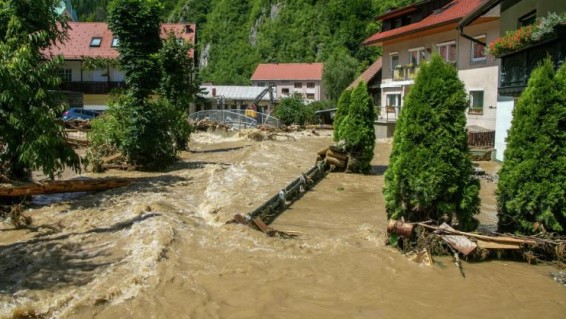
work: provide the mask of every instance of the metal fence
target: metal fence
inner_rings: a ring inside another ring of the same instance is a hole
[[[259,125],[266,125],[278,128],[280,125],[280,121],[276,118],[268,114],[249,110],[239,110],[236,109],[232,110],[204,110],[189,114],[189,118],[196,121],[207,119],[215,122],[222,123],[232,128],[237,129],[256,127]]]

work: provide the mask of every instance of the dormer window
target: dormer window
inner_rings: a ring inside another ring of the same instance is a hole
[[[119,39],[116,37],[114,37],[112,41],[111,47],[118,47],[119,45]]]
[[[91,47],[100,47],[102,39],[101,37],[94,37],[91,39],[90,46]]]

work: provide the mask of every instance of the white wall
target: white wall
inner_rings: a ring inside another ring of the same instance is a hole
[[[508,131],[511,128],[512,114],[514,106],[514,101],[512,97],[500,97],[497,103],[496,116],[497,120],[496,123],[495,142],[496,156],[496,160],[500,161],[504,161],[504,153],[506,149],[507,145],[507,141]]]

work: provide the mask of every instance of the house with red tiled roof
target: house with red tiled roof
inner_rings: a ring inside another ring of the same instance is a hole
[[[306,102],[324,100],[325,96],[322,87],[323,63],[280,63],[278,64],[259,64],[251,77],[252,85],[263,87],[271,85],[275,90],[277,97],[282,98],[297,94],[301,95]]]
[[[495,40],[499,35],[499,7],[495,7],[484,13],[463,30],[457,29],[458,22],[483,4],[486,0],[427,0],[387,12],[376,19],[382,22],[382,30],[364,41],[366,45],[379,46],[383,48],[383,61],[381,87],[381,109],[378,122],[395,122],[402,110],[403,102],[413,83],[420,64],[429,59],[434,52],[438,53],[448,62],[454,64],[469,96],[470,106],[467,111],[467,124],[470,131],[491,131],[495,129],[498,77],[498,61],[484,52],[485,43]]]
[[[63,80],[62,89],[72,97],[70,104],[74,106],[83,106],[87,108],[98,109],[104,107],[112,89],[124,87],[125,75],[119,68],[108,66],[103,69],[90,70],[86,69],[84,63],[87,58],[98,58],[117,59],[119,55],[117,49],[120,40],[114,36],[106,23],[98,22],[91,23],[87,22],[69,22],[70,27],[67,40],[51,47],[43,54],[47,56],[61,55],[66,60],[60,69],[60,74]],[[195,38],[195,24],[161,24],[161,35],[165,38],[171,31],[180,40],[194,44]],[[189,54],[193,54],[192,48]]]

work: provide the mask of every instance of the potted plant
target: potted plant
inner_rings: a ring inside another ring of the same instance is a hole
[[[403,66],[399,64],[394,67],[394,75],[393,73],[394,80],[402,80],[404,77],[403,70]]]
[[[405,67],[407,71],[407,77],[410,79],[414,79],[416,75],[416,68],[414,64],[410,63],[405,66]]]

